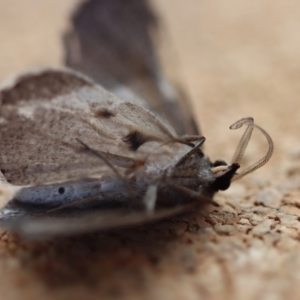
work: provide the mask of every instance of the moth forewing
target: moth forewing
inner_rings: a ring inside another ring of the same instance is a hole
[[[132,151],[133,147],[137,149],[144,143],[153,140],[157,142],[168,140],[174,135],[174,131],[169,130],[170,126],[160,118],[156,118],[145,106],[126,102],[74,72],[63,70],[44,70],[21,77],[15,81],[15,85],[3,89],[0,94],[2,101],[0,114],[3,119],[0,135],[2,141],[0,145],[1,156],[0,160],[2,172],[11,183],[22,185],[53,182],[62,178],[69,179],[84,177],[104,172],[107,165],[92,155],[86,155],[78,141],[78,138],[94,149],[107,153],[111,153],[124,159],[141,160],[145,157],[150,155],[154,147],[142,147],[141,151]],[[157,153],[162,155],[173,147],[169,146],[160,147]],[[133,138],[127,142],[123,140],[131,134]],[[118,106],[126,106],[126,110],[121,111]],[[138,133],[139,136],[134,137],[133,133]],[[23,151],[25,146],[28,151]]]

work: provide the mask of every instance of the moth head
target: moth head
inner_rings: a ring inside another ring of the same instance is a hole
[[[212,171],[213,175],[215,178],[213,185],[214,186],[214,190],[218,191],[219,190],[224,190],[228,189],[234,176],[236,175],[236,171],[241,167],[238,163],[228,164],[221,160],[217,160],[212,166]]]
[[[229,187],[231,182],[239,179],[261,167],[267,163],[271,157],[274,149],[274,145],[272,140],[268,133],[263,129],[259,126],[254,124],[254,119],[250,117],[248,118],[244,118],[239,120],[230,126],[230,129],[236,129],[240,128],[244,125],[248,126],[247,127],[237,147],[230,165],[221,160],[217,160],[216,162],[212,164],[212,172],[215,178],[214,186],[215,190],[225,190]],[[253,164],[243,170],[239,173],[236,173],[240,166],[240,163],[243,157],[252,134],[254,128],[256,128],[263,134],[266,139],[268,143],[268,150],[266,154],[259,160]]]

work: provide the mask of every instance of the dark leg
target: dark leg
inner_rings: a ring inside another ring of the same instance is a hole
[[[201,156],[203,156],[203,154],[200,148],[203,144],[205,142],[205,138],[203,137],[201,137],[198,143],[187,153],[181,158],[179,160],[176,164],[175,167],[178,167],[183,164],[194,154],[198,151],[199,151]]]

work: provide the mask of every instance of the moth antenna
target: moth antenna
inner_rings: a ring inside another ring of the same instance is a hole
[[[254,121],[252,117],[248,117],[250,118],[244,118],[239,120],[230,126],[230,129],[234,130],[240,128],[244,125],[248,125],[237,147],[233,157],[232,159],[232,163],[239,163],[242,159],[244,155],[246,149],[251,137],[254,127]]]
[[[239,163],[243,157],[248,144],[252,134],[254,127],[258,129],[265,137],[267,141],[268,145],[268,150],[265,156],[250,166],[240,173],[235,175],[231,181],[242,179],[241,178],[250,173],[261,167],[267,163],[271,157],[274,150],[274,144],[272,139],[268,133],[264,129],[259,126],[255,124],[253,118],[249,117],[250,118],[244,118],[239,120],[230,126],[230,129],[238,129],[244,125],[248,125],[239,143],[232,160],[232,163]]]

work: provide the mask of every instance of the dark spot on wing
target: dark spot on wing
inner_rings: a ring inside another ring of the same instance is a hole
[[[110,118],[115,116],[115,114],[107,109],[99,109],[100,110],[96,110],[94,113],[95,117],[106,118]]]
[[[0,170],[2,174],[5,174],[6,170],[4,169],[2,169]]]
[[[61,194],[61,195],[65,192],[65,188],[64,187],[60,187],[58,190],[59,194]]]
[[[11,87],[4,89],[0,92],[0,99],[3,104],[14,104],[20,101],[40,100],[41,99],[47,100],[52,99],[55,97],[70,93],[71,92],[84,86],[93,86],[93,83],[89,80],[72,73],[56,70],[46,70],[38,74],[27,74],[22,76],[18,78],[13,87]]]
[[[139,132],[135,130],[123,138],[123,141],[128,145],[130,150],[135,151],[142,145],[146,142],[150,140],[148,137]]]

